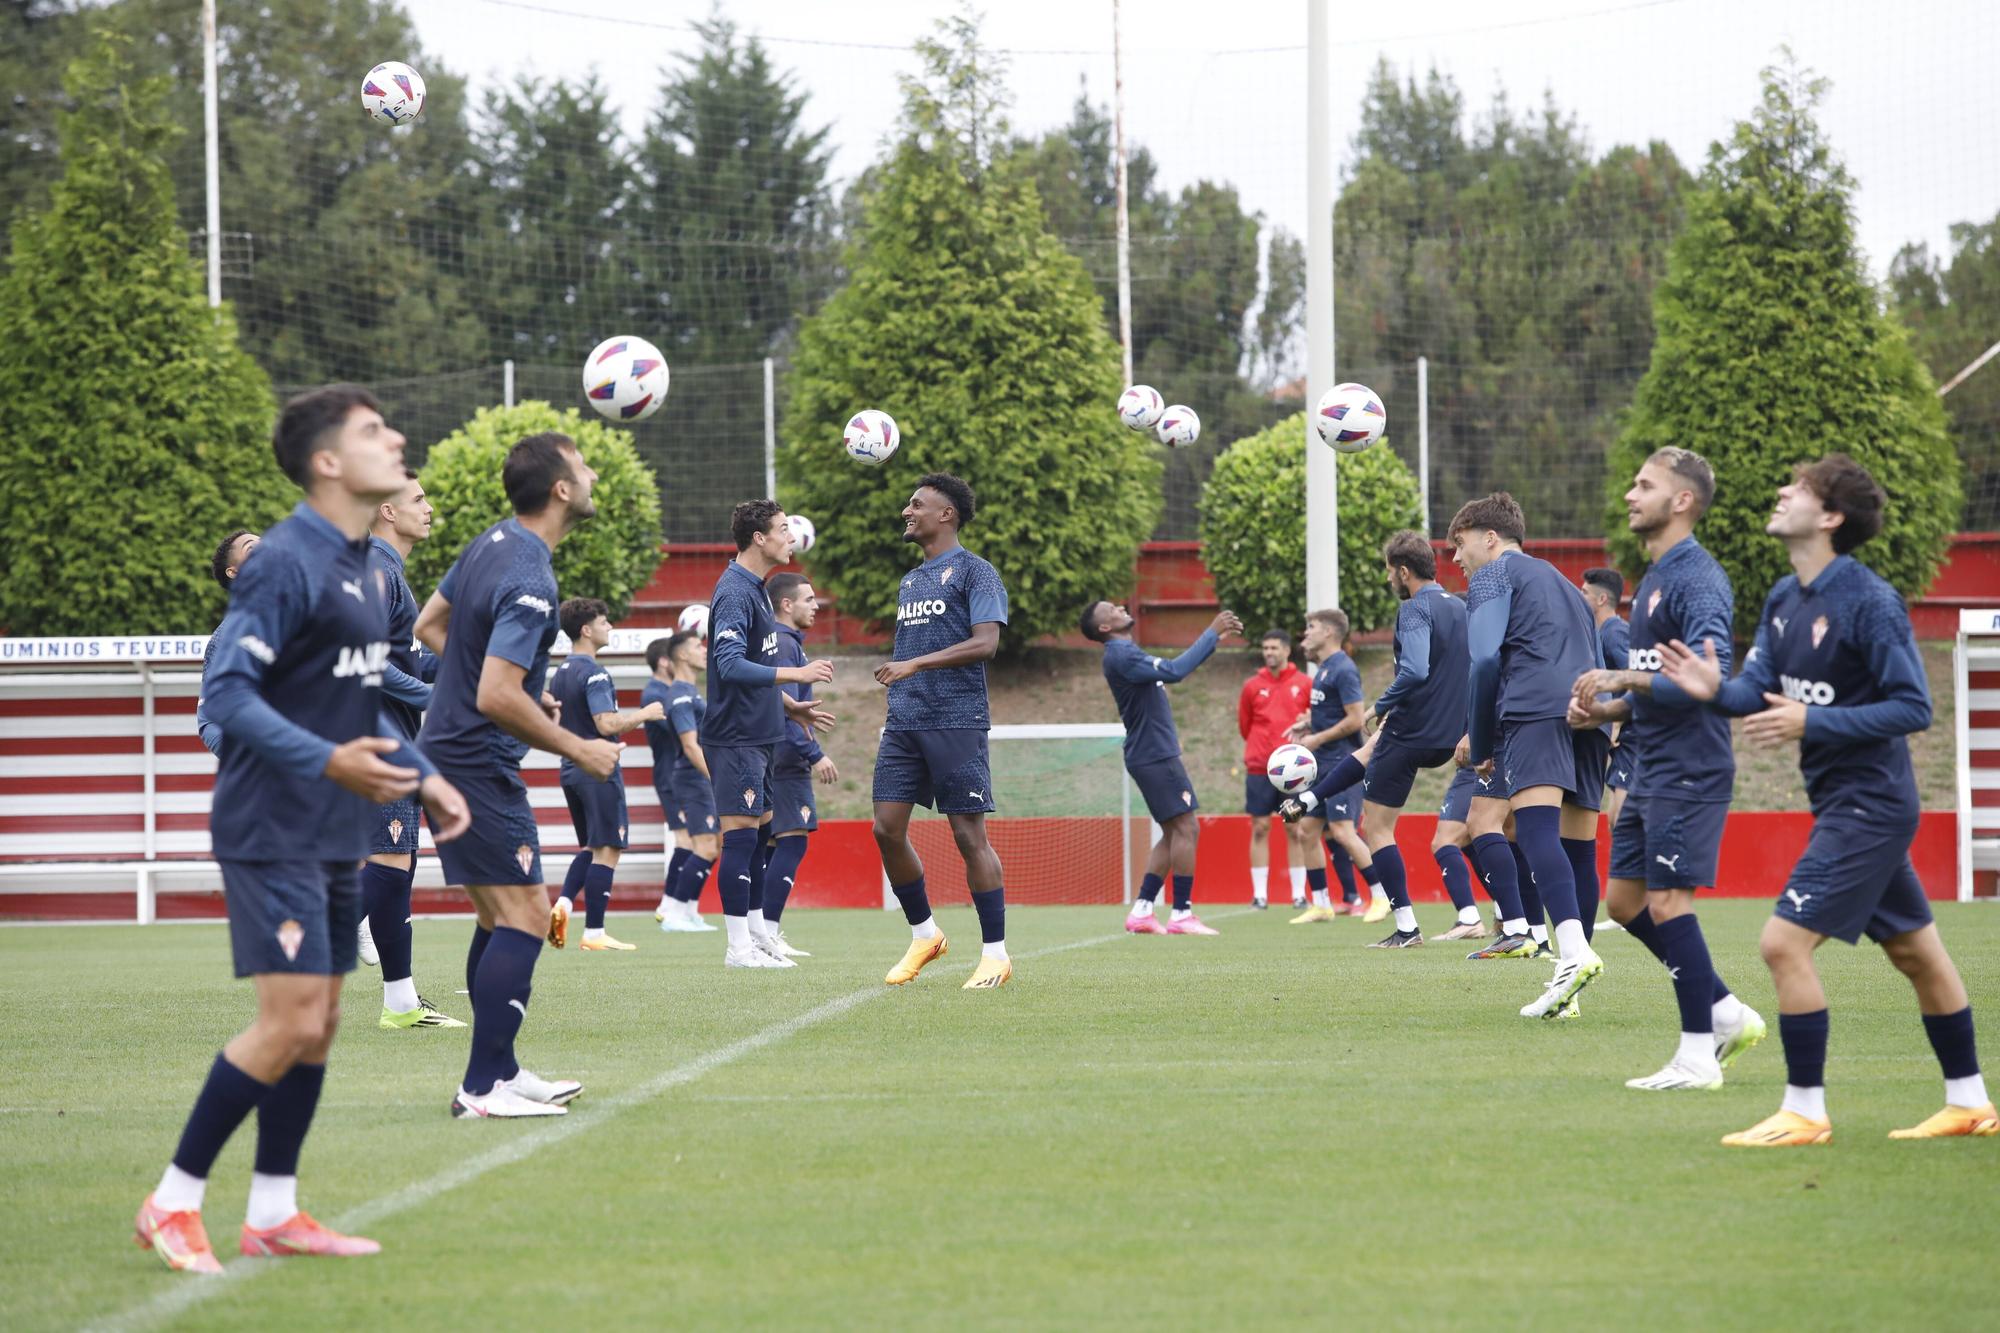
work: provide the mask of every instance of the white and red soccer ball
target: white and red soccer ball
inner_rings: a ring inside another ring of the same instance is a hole
[[[706,640],[709,622],[709,606],[701,603],[693,603],[684,607],[677,617],[677,627],[679,631],[695,633]]]
[[[861,409],[848,421],[843,433],[843,444],[849,456],[860,462],[871,465],[880,465],[891,457],[900,445],[900,431],[895,421],[888,413],[874,409]]]
[[[1148,385],[1134,384],[1125,389],[1118,402],[1118,413],[1123,424],[1137,432],[1154,429],[1167,407],[1159,391]]]
[[[786,519],[793,539],[795,555],[810,551],[816,542],[816,527],[811,519],[799,514],[787,514]]]
[[[361,92],[363,108],[372,119],[391,126],[407,124],[422,112],[426,98],[426,85],[421,75],[406,63],[389,60],[374,66],[364,78]]]
[[[1314,411],[1314,425],[1322,441],[1338,451],[1349,453],[1362,451],[1380,440],[1386,428],[1386,411],[1379,395],[1365,385],[1349,382],[1336,385],[1322,396]]]
[[[1196,413],[1186,405],[1175,404],[1166,407],[1155,425],[1155,433],[1162,443],[1174,448],[1184,448],[1195,443],[1200,433],[1200,422]]]
[[[1317,762],[1312,752],[1303,746],[1293,743],[1278,746],[1267,760],[1266,773],[1273,786],[1288,796],[1295,796],[1310,787],[1318,777]]]
[[[658,410],[668,392],[670,373],[663,355],[649,342],[636,336],[624,335],[603,340],[590,354],[583,367],[582,383],[586,398],[598,413],[611,421],[629,423],[644,420]]]

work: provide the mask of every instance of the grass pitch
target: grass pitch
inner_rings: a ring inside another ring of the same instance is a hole
[[[1715,1143],[1775,1108],[1783,1075],[1775,1029],[1718,1094],[1646,1095],[1621,1087],[1671,1054],[1675,1009],[1660,968],[1622,933],[1599,936],[1608,967],[1576,1023],[1532,1023],[1514,1015],[1546,977],[1543,964],[1464,962],[1462,948],[1368,952],[1359,921],[1290,928],[1284,912],[1213,917],[1221,939],[1125,938],[1118,909],[1035,908],[1010,914],[1017,981],[996,994],[959,991],[978,950],[970,911],[944,913],[954,952],[908,989],[880,985],[907,936],[899,918],[875,912],[800,912],[786,924],[814,957],[790,974],[724,971],[720,937],[659,936],[643,918],[613,921],[636,955],[546,954],[522,1050],[531,1067],[590,1085],[567,1119],[457,1123],[445,1109],[463,1064],[464,1031],[380,1032],[376,974],[357,972],[303,1173],[305,1206],[384,1242],[375,1260],[233,1261],[255,1126],[239,1133],[213,1173],[206,1217],[229,1278],[175,1276],[130,1243],[130,1215],[156,1179],[211,1055],[250,1015],[249,986],[230,980],[225,931],[211,926],[0,930],[0,1299],[6,1327],[433,1328],[479,1326],[938,1326],[1987,1328],[2000,1290],[2000,1140],[1888,1143],[1885,1132],[1935,1111],[1941,1086],[1907,987],[1872,947],[1822,951],[1835,1017],[1828,1079],[1837,1140],[1829,1148],[1753,1153]],[[2000,1044],[2000,910],[1950,905],[1939,918],[1983,1017],[1990,1069]],[[1704,909],[1718,964],[1751,1004],[1774,1012],[1753,940],[1767,906],[1744,901]],[[416,937],[420,988],[458,1015],[466,922],[422,921]]]

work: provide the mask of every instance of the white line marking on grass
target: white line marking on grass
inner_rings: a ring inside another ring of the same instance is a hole
[[[495,1170],[543,1153],[548,1148],[745,1057],[892,992],[888,986],[877,984],[836,998],[676,1066],[622,1092],[592,1102],[475,1155],[428,1178],[368,1201],[330,1220],[334,1229],[352,1232],[423,1205],[445,1193],[477,1180]],[[182,1277],[158,1295],[86,1327],[92,1330],[142,1329],[168,1321],[246,1281],[279,1270],[286,1260],[239,1257],[226,1263],[219,1277]],[[1018,959],[1028,960],[1091,947],[1126,937],[1123,930],[1024,953]]]

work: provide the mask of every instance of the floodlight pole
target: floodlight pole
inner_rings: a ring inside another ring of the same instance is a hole
[[[1418,422],[1418,464],[1421,499],[1421,510],[1423,529],[1427,534],[1430,530],[1430,487],[1428,421],[1428,390],[1427,357],[1420,355],[1417,359]]]
[[[217,32],[215,0],[202,0],[204,84],[204,121],[208,300],[212,309],[221,305],[221,252],[219,174],[219,124],[217,74]]]
[[[1308,116],[1307,135],[1307,375],[1305,440],[1306,458],[1306,610],[1339,605],[1336,453],[1318,440],[1311,415],[1320,398],[1335,382],[1333,190],[1334,171],[1328,43],[1330,34],[1326,0],[1306,0]]]
[[[1111,0],[1114,37],[1114,150],[1116,217],[1116,250],[1119,338],[1122,351],[1124,383],[1130,385],[1133,381],[1129,212],[1128,206],[1127,158],[1123,130],[1124,102],[1122,76],[1122,44],[1119,0]]]

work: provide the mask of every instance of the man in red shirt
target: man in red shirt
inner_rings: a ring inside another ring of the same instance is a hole
[[[1271,751],[1288,741],[1287,731],[1310,705],[1310,679],[1290,661],[1291,638],[1282,628],[1266,630],[1259,641],[1264,666],[1245,683],[1239,697],[1238,716],[1239,733],[1244,738],[1245,808],[1251,819],[1250,865],[1254,908],[1266,909],[1269,855],[1268,840],[1270,817],[1276,814],[1281,795],[1265,773]],[[1306,900],[1305,870],[1310,852],[1301,825],[1288,825],[1293,906],[1304,907]]]

